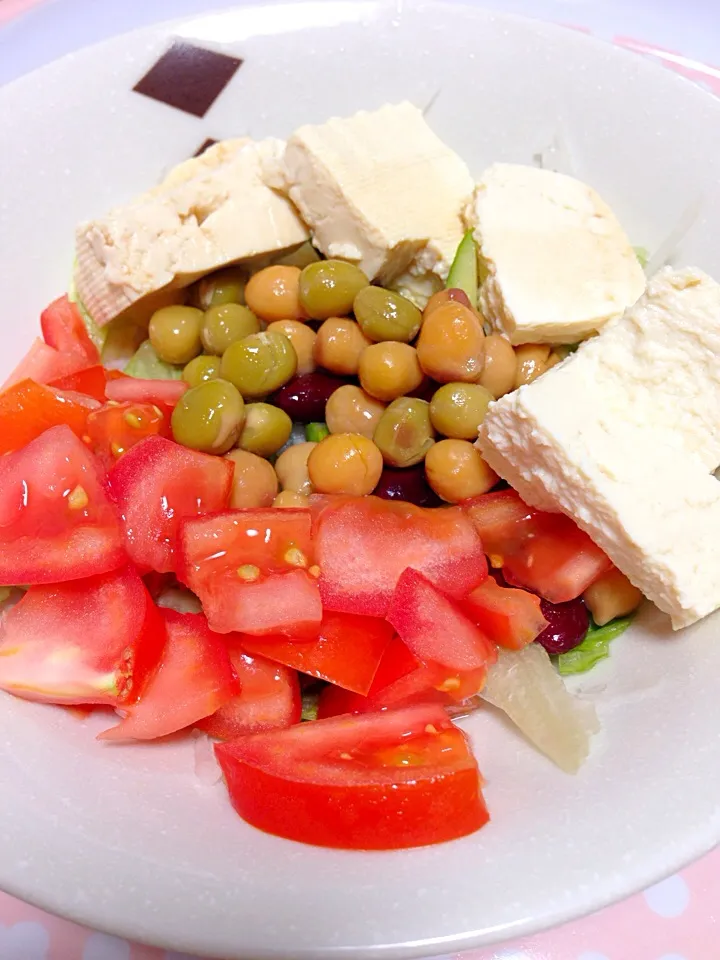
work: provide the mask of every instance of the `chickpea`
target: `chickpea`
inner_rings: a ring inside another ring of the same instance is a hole
[[[514,389],[517,366],[517,360],[515,351],[509,341],[504,337],[498,334],[490,334],[484,340],[484,364],[478,382],[490,392],[494,398],[498,399]]]
[[[438,382],[444,383],[456,381],[465,382],[476,382],[481,374],[484,355],[484,333],[481,322],[472,310],[457,301],[449,301],[433,311],[424,321],[417,343],[417,356],[423,372]]]
[[[523,344],[515,348],[517,367],[514,384],[515,390],[523,385],[531,383],[545,371],[550,352],[550,346],[546,344]]]
[[[394,341],[384,341],[372,345],[366,348],[361,355],[358,370],[360,382],[365,392],[378,399],[388,402],[410,393],[419,387],[423,380],[423,374],[418,361],[415,348],[405,343]]]
[[[357,386],[346,384],[335,390],[327,402],[325,413],[325,421],[331,434],[354,433],[372,438],[376,427],[385,409],[384,405],[370,396]]]
[[[463,440],[447,439],[435,443],[427,452],[425,459],[425,467],[427,480],[434,492],[446,502],[455,503],[486,493],[497,483],[499,479],[483,459],[478,450],[470,442]]]
[[[318,330],[314,351],[315,363],[331,372],[346,376],[353,376],[357,374],[360,355],[371,342],[364,334],[357,323],[352,319],[332,317],[326,320]]]
[[[553,367],[558,364],[564,359],[562,355],[554,350],[552,350],[546,363],[544,372],[546,372]]]
[[[449,383],[440,387],[433,396],[430,405],[430,417],[433,428],[448,438],[468,440],[475,440],[478,435],[478,428],[483,421],[493,397],[488,390],[479,384]]]
[[[344,433],[331,435],[318,444],[311,453],[307,464],[311,481],[315,490],[321,493],[342,493],[357,496],[369,495],[378,483],[383,467],[383,459],[379,449],[371,440],[360,434]]]
[[[266,507],[271,506],[278,492],[278,479],[272,466],[268,461],[252,453],[237,448],[226,454],[226,459],[231,460],[234,464],[233,482],[229,506],[233,508]]]
[[[264,268],[252,276],[245,287],[245,299],[248,306],[257,316],[268,322],[286,319],[300,320],[306,316],[300,304],[299,295],[300,269],[295,266],[274,265]]]
[[[432,295],[428,301],[424,309],[423,314],[424,319],[441,306],[450,301],[457,301],[471,309],[471,304],[467,294],[462,290],[458,288],[450,288],[441,290]]]
[[[617,617],[628,615],[635,610],[641,604],[643,597],[641,592],[618,569],[613,567],[587,588],[583,595],[583,599],[590,611],[596,624],[601,627]]]
[[[310,442],[291,445],[279,455],[275,463],[275,471],[283,491],[290,491],[308,496],[313,492],[313,488],[308,471],[308,459],[317,444]]]
[[[297,355],[297,375],[302,375],[314,372],[315,368],[314,351],[316,335],[312,328],[305,324],[296,320],[289,319],[276,321],[269,324],[266,332],[276,332],[285,335],[292,345]]]
[[[305,495],[288,490],[283,490],[274,499],[272,506],[276,508],[307,508],[309,505],[309,499]]]

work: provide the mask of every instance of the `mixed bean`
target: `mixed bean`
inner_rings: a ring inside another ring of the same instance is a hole
[[[512,346],[503,336],[486,334],[482,319],[461,289],[449,289],[433,295],[423,312],[398,293],[370,284],[359,267],[332,258],[304,266],[274,265],[248,276],[234,266],[200,280],[191,291],[190,305],[163,307],[151,317],[148,336],[159,359],[181,367],[188,389],[173,412],[171,425],[174,439],[191,448],[228,457],[235,463],[232,507],[305,506],[311,492],[378,496],[430,506],[457,502],[487,492],[499,481],[473,444],[490,402],[534,379],[561,359],[547,344]],[[293,423],[307,424],[305,443],[292,443]]]

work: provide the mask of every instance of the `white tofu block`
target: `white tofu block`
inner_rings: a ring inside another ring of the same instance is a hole
[[[288,200],[268,187],[261,177],[261,163],[282,153],[284,142],[270,139],[256,143],[247,139],[221,141],[199,156],[175,167],[160,185],[124,207],[115,209],[101,219],[80,224],[76,233],[77,262],[75,280],[79,297],[96,323],[102,326],[121,315],[142,306],[150,310],[167,298],[168,292],[188,285],[200,276],[235,262],[284,251],[303,243],[309,235]]]
[[[345,119],[334,118],[321,125],[301,127],[289,138],[280,168],[269,164],[266,169],[267,182],[274,186],[283,185],[311,231],[314,242],[325,255],[357,263],[370,279],[387,284],[404,274],[419,281],[433,279],[432,291],[441,287],[463,234],[461,213],[475,186],[465,163],[434,134],[417,108],[406,102],[398,105],[387,105],[374,112],[362,112]]]
[[[650,281],[646,295],[621,318],[608,324],[600,335],[582,344],[576,353],[538,379],[492,404],[480,431],[478,443],[488,463],[533,506],[570,515],[649,599],[671,616],[675,629],[688,625],[720,608],[720,483],[713,473],[720,463],[720,285],[696,268],[675,271],[666,267]]]
[[[494,164],[483,174],[465,214],[468,228],[473,229],[487,277],[480,290],[480,308],[488,321],[515,344],[535,342],[576,343],[599,330],[610,320],[618,316],[638,299],[645,287],[645,276],[627,236],[610,208],[592,188],[569,176],[524,165]]]

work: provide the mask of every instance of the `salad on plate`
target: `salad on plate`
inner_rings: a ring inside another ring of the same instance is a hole
[[[587,671],[606,657],[646,597],[682,629],[720,607],[717,355],[720,351],[720,286],[698,269],[652,268],[649,280],[616,215],[592,188],[565,174],[522,164],[496,163],[475,178],[462,159],[434,135],[419,109],[404,103],[300,128],[286,141],[225,140],[175,167],[157,187],[77,229],[72,289],[42,311],[40,335],[0,391],[0,584],[0,691],[33,701],[116,714],[100,737],[106,746],[185,735],[215,757],[237,814],[257,828],[298,842],[352,849],[392,849],[442,842],[475,832],[489,821],[477,759],[453,717],[498,707],[551,762],[574,774],[587,759],[598,723],[591,701],[570,695],[562,677]]]

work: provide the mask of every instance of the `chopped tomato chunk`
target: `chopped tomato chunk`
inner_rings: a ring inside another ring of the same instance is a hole
[[[320,587],[325,609],[376,616],[385,616],[398,580],[405,569],[411,567],[421,572],[431,582],[452,596],[462,597],[487,577],[487,565],[481,542],[466,515],[458,508],[420,508],[408,503],[371,497],[339,497],[316,508],[316,558],[321,570]]]
[[[222,510],[226,507],[232,483],[233,467],[229,460],[194,451],[159,436],[149,436],[137,444],[116,463],[108,477],[111,493],[119,508],[124,526],[128,554],[142,571],[170,572],[175,570],[175,556],[181,522],[186,519]]]
[[[99,364],[95,364],[77,372],[60,378],[51,382],[50,386],[60,390],[71,391],[91,397],[101,404],[105,404],[105,388],[110,374],[118,374],[118,371],[109,371]]]
[[[492,642],[510,649],[520,649],[536,639],[549,624],[543,615],[539,597],[527,591],[515,588],[500,586],[491,576],[481,584],[474,589],[462,603],[464,611],[481,629]]]
[[[178,575],[200,598],[212,629],[222,633],[235,631],[257,635],[278,633],[297,638],[311,638],[316,635],[322,616],[322,605],[313,566],[309,511],[301,509],[243,509],[184,521],[181,527],[181,560],[178,566]]]
[[[196,725],[211,736],[225,740],[231,740],[243,735],[287,728],[301,720],[301,702],[299,682],[295,671],[260,656],[249,655],[239,646],[235,645],[235,637],[226,635],[231,662],[239,679],[241,691],[211,715]]]
[[[64,295],[53,302],[42,312],[40,320],[44,341],[61,354],[75,356],[89,364],[97,364],[100,358],[98,350],[88,333],[77,305],[69,300],[68,296]]]
[[[151,671],[156,668],[165,640],[165,623],[137,573],[130,566],[114,572],[66,583],[30,587],[20,602],[8,611],[0,624],[0,688],[26,699],[62,704],[101,704],[116,706],[129,704],[142,693]]]
[[[610,568],[611,562],[600,548],[569,518],[561,514],[544,513],[527,506],[514,490],[487,494],[467,503],[464,508],[473,522],[493,566],[501,568],[507,582],[530,589],[554,604],[577,598],[595,580]]]
[[[142,440],[148,437],[157,436],[170,437],[170,411],[155,404],[130,401],[122,403],[106,404],[88,416],[86,428],[87,441],[91,449],[109,468],[124,454]]]
[[[281,636],[248,637],[243,640],[245,648],[251,653],[258,654],[312,676],[327,680],[336,685],[361,694],[367,694],[384,653],[393,635],[392,629],[386,621],[376,618],[328,612],[323,617],[317,636],[311,640],[295,640]]]
[[[240,692],[240,685],[222,638],[209,629],[203,614],[182,614],[163,608],[162,613],[167,627],[167,640],[158,669],[150,678],[139,700],[127,708],[128,714],[118,725],[99,734],[99,740],[153,740],[181,730],[212,714]]]
[[[423,662],[431,661],[455,671],[466,671],[484,668],[497,658],[496,647],[450,598],[434,587],[432,583],[415,570],[407,569],[402,574],[397,584],[387,615],[388,621],[394,626],[402,640],[416,657]]]
[[[465,735],[452,725],[440,706],[423,705],[353,717],[345,716],[293,726],[287,730],[244,737],[215,748],[236,812],[251,824],[267,832],[293,840],[328,847],[355,849],[389,849],[413,847],[440,842],[473,833],[487,822],[488,816],[480,789],[480,775]]]
[[[90,398],[68,393],[26,379],[17,383],[0,393],[0,454],[20,449],[52,426],[67,425],[78,438],[84,436],[88,416],[97,405]]]
[[[75,373],[85,368],[89,365],[86,360],[75,354],[63,354],[48,345],[40,338],[36,338],[25,355],[4,383],[0,389],[4,389],[18,382],[28,379],[44,384]]]
[[[122,531],[115,507],[108,497],[103,476],[98,464],[82,442],[65,425],[51,428],[20,450],[0,458],[0,582],[6,584],[63,582],[106,572],[124,565],[127,561]]]
[[[106,386],[106,397],[110,400],[118,402],[133,401],[133,402],[163,404],[174,407],[188,388],[186,381],[167,379],[145,379],[130,377],[110,380]]]

